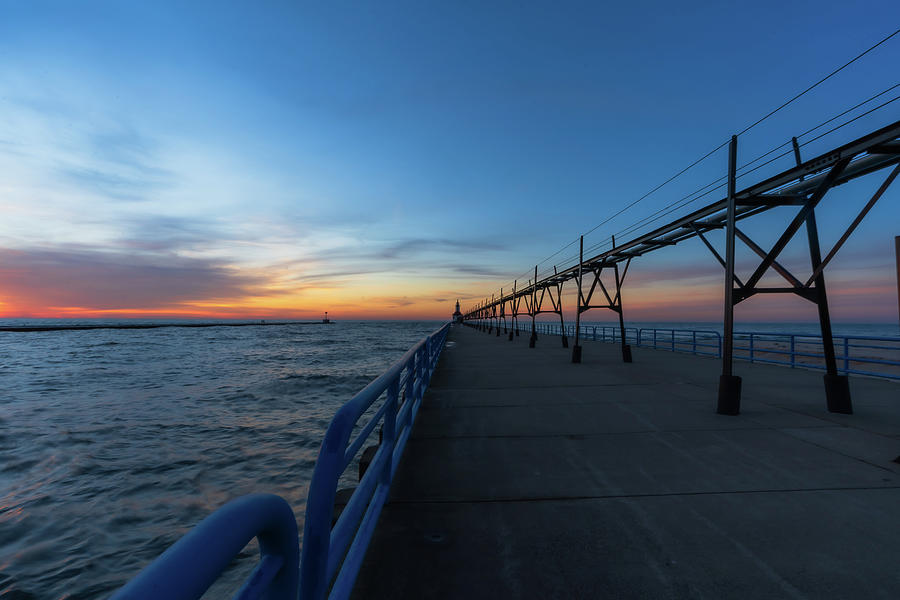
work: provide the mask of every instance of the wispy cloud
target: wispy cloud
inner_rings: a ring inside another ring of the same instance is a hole
[[[160,215],[143,215],[120,220],[120,226],[123,231],[123,237],[114,243],[122,248],[148,252],[169,253],[185,250],[194,250],[215,245],[225,238],[224,232],[209,218],[179,217]]]
[[[469,253],[489,251],[499,251],[508,248],[505,244],[493,241],[479,240],[451,239],[445,238],[439,239],[417,238],[412,238],[394,242],[389,242],[375,253],[378,258],[388,259],[416,257],[425,253]]]
[[[28,162],[47,179],[67,189],[77,188],[100,199],[115,201],[139,201],[155,199],[161,190],[174,186],[177,181],[177,174],[165,166],[159,142],[152,136],[118,117],[81,106],[76,102],[33,94],[28,96],[11,94],[2,100],[6,119],[0,119],[0,151],[20,162]]]
[[[1,249],[0,254],[0,279],[2,283],[3,301],[7,306],[16,307],[22,312],[36,312],[54,307],[89,307],[95,309],[144,309],[173,308],[196,302],[239,302],[249,296],[264,295],[267,280],[257,274],[242,272],[212,260],[173,257],[165,261],[140,255],[91,250],[36,249],[28,250]]]

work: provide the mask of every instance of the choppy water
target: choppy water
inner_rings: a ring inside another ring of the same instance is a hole
[[[250,492],[270,492],[283,496],[295,510],[301,530],[308,484],[324,430],[338,407],[439,324],[412,322],[339,322],[330,326],[312,325],[194,329],[107,330],[0,334],[0,598],[105,598],[204,517],[230,499]],[[255,552],[250,548],[208,596],[230,591],[256,561]]]

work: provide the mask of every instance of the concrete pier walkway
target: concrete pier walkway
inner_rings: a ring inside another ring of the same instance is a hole
[[[525,334],[512,341],[455,325],[421,410],[354,590],[359,598],[900,598],[900,463],[900,384],[851,377],[855,416],[827,413],[821,373],[736,362],[736,374],[745,377],[741,416],[715,415],[719,363],[716,359],[634,348],[634,364],[623,364],[617,345],[584,342],[584,364],[573,365],[558,337],[542,336],[531,350]]]

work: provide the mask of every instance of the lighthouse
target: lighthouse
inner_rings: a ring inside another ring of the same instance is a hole
[[[455,306],[455,310],[452,316],[454,321],[454,322],[461,323],[462,321],[462,315],[460,309],[460,305],[458,299],[457,300]]]

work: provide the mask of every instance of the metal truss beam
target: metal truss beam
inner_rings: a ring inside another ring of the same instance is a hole
[[[517,336],[518,315],[526,314],[532,317],[532,333],[529,345],[533,347],[537,338],[535,316],[543,312],[557,312],[564,326],[562,311],[562,284],[575,279],[578,289],[575,325],[580,326],[580,314],[591,308],[607,308],[621,313],[621,287],[631,260],[696,237],[700,239],[726,271],[723,367],[719,395],[719,412],[738,415],[740,404],[740,378],[732,374],[733,334],[733,310],[735,305],[756,294],[791,293],[817,304],[826,350],[826,392],[829,410],[852,413],[846,379],[838,378],[831,341],[831,331],[823,271],[871,209],[900,174],[900,120],[884,127],[806,161],[801,161],[796,139],[792,139],[797,165],[741,190],[736,190],[736,137],[732,141],[729,153],[728,194],[721,199],[599,254],[585,259],[581,239],[578,264],[539,279],[537,265],[527,287],[514,286],[512,292],[476,306],[463,317],[491,327],[506,315],[505,306],[510,303]],[[814,210],[832,188],[890,167],[894,168],[825,257],[821,258]],[[783,206],[798,206],[799,210],[768,253],[736,226],[738,222]],[[778,256],[805,223],[813,273],[803,282],[777,261]],[[734,271],[734,243],[737,238],[762,259],[745,283]],[[790,287],[758,287],[759,282],[770,267],[786,280]],[[724,258],[703,234],[716,229],[725,229],[726,250]],[[601,271],[610,267],[615,271],[616,294],[612,296],[600,276]],[[577,326],[572,362],[581,362],[580,337]],[[586,270],[593,274],[593,280],[586,296],[582,285]],[[590,304],[598,287],[607,304]],[[619,264],[623,261],[626,267],[619,278]],[[549,300],[552,309],[543,309],[545,299]],[[524,300],[526,311],[519,310]]]

